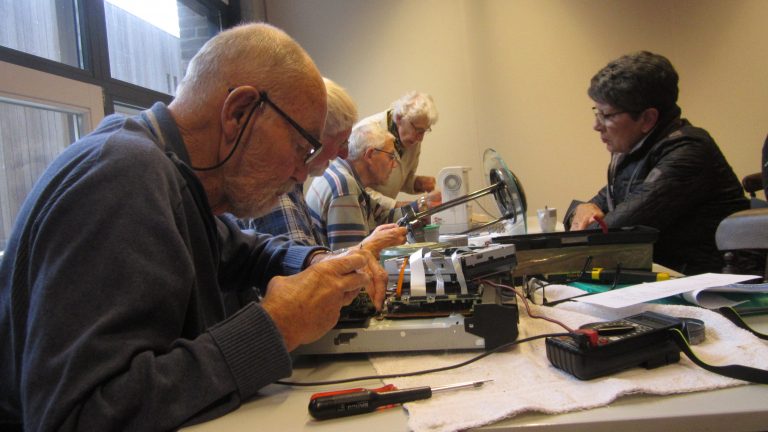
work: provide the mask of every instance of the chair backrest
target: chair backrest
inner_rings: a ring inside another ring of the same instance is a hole
[[[768,136],[767,136],[762,148],[761,172],[751,174],[743,177],[741,182],[744,189],[749,195],[750,199],[750,208],[764,208],[768,207]],[[756,194],[759,191],[763,191],[766,199],[758,198]]]

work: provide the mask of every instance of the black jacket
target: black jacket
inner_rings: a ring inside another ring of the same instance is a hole
[[[732,213],[749,208],[749,203],[738,179],[714,140],[705,130],[693,126],[678,114],[658,125],[641,146],[626,154],[614,154],[608,172],[608,185],[589,201],[599,206],[606,215],[605,222],[612,228],[639,225],[652,226],[660,231],[659,239],[654,246],[654,262],[689,275],[707,272],[722,272],[722,257],[715,244],[715,232],[720,221]],[[566,215],[565,225],[569,226],[575,201]]]

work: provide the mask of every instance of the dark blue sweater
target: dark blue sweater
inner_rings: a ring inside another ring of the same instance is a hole
[[[296,246],[282,237],[246,236],[234,225],[213,216],[201,185],[184,163],[189,160],[179,133],[166,107],[160,104],[131,120],[118,116],[107,117],[94,132],[67,148],[44,173],[22,207],[0,267],[0,425],[23,423],[26,430],[166,430],[228,413],[263,386],[291,373],[291,363],[283,341],[268,315],[258,304],[250,304],[227,319],[222,302],[222,291],[264,286],[273,275],[298,273],[312,248]]]

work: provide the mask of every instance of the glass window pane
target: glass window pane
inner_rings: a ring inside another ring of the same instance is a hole
[[[213,12],[193,1],[159,0],[104,0],[111,74],[114,78],[175,96],[175,89],[184,74],[188,62],[205,42],[220,31],[220,21],[217,12]]]
[[[83,67],[80,45],[78,37],[75,0],[28,0],[22,1],[0,0],[0,45],[20,51],[76,67]]]
[[[4,250],[19,209],[32,187],[44,170],[62,150],[82,134],[83,115],[6,98],[0,98],[0,174],[0,250]]]
[[[141,113],[145,108],[140,108],[133,106],[125,104],[117,103],[113,103],[114,112],[117,114],[121,114],[129,117],[137,115]]]

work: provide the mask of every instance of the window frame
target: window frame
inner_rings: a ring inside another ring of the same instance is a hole
[[[80,34],[82,68],[76,67],[6,47],[0,45],[0,61],[14,64],[47,73],[101,87],[103,92],[104,108],[104,115],[114,114],[114,103],[136,107],[149,107],[155,102],[170,103],[174,96],[113,78],[111,76],[105,12],[103,0],[73,0],[78,12],[78,28],[74,30]],[[219,16],[221,29],[226,29],[241,20],[239,0],[229,0],[227,5],[221,0],[178,0],[184,3],[195,3],[200,4]]]

